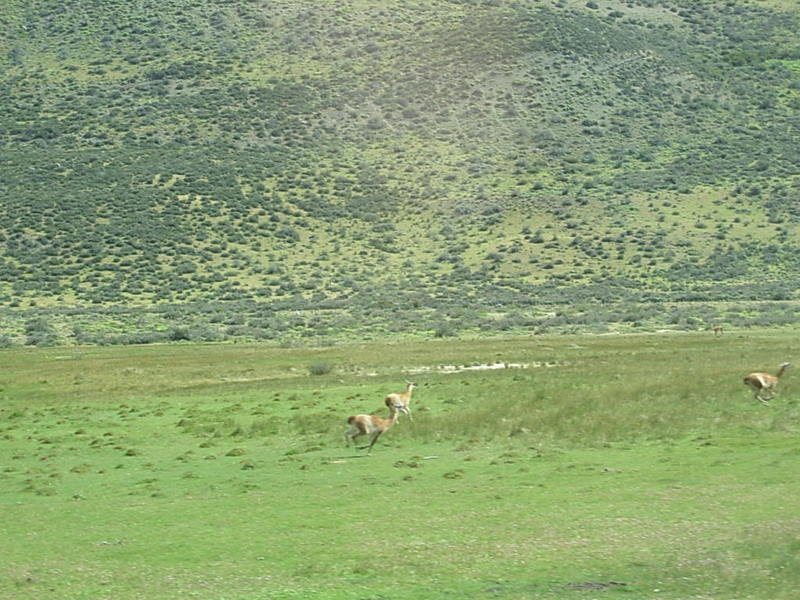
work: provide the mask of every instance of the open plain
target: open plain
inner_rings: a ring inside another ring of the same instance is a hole
[[[591,336],[543,336],[358,344],[312,348],[284,348],[255,344],[172,344],[145,346],[18,348],[0,349],[0,523],[4,536],[0,597],[11,599],[312,599],[336,600],[452,598],[521,599],[791,599],[800,587],[800,409],[795,372],[788,371],[772,404],[763,406],[741,382],[747,371],[773,369],[796,353],[795,330],[754,331]],[[367,411],[385,416],[384,395],[401,388],[414,372],[414,422],[403,418],[379,440],[370,455],[344,447],[347,416]]]

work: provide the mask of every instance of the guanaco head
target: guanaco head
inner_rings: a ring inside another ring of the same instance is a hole
[[[391,413],[395,413],[398,411],[405,413],[403,414],[408,414],[407,408],[404,405],[397,401],[392,399],[390,396],[385,399],[385,404],[389,409]]]
[[[409,391],[415,388],[416,387],[416,383],[406,380],[406,383]]]

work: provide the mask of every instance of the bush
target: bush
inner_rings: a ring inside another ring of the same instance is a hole
[[[333,366],[331,364],[322,362],[315,362],[308,365],[308,370],[311,375],[324,375],[329,373],[333,370]]]
[[[169,332],[168,336],[171,341],[186,341],[191,340],[191,335],[187,327],[175,327]]]
[[[39,317],[27,321],[25,325],[26,339],[26,344],[36,346],[52,346],[57,344],[57,334],[53,326],[45,318]]]
[[[434,330],[434,337],[439,338],[450,337],[455,336],[457,332],[457,328],[453,323],[449,322],[442,322],[437,325]]]

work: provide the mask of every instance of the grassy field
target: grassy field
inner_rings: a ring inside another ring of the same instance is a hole
[[[771,406],[758,404],[740,381],[751,370],[771,370],[794,356],[797,331],[785,329],[711,336],[710,332],[604,336],[546,336],[288,348],[251,344],[182,344],[117,347],[7,348],[0,352],[0,523],[3,533],[0,599],[329,599],[335,600],[460,598],[513,599],[791,599],[800,590],[800,395],[791,370]],[[382,396],[402,389],[407,378],[415,381],[413,424],[404,419],[382,437],[369,456],[345,447],[343,435],[348,414],[384,411]]]

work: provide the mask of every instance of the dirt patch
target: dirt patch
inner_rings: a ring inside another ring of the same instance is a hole
[[[553,367],[563,366],[567,363],[555,362],[508,363],[504,362],[491,363],[468,365],[448,365],[417,367],[407,369],[407,373],[414,374],[433,372],[440,373],[458,373],[468,371],[476,371],[506,369],[552,368]]]

